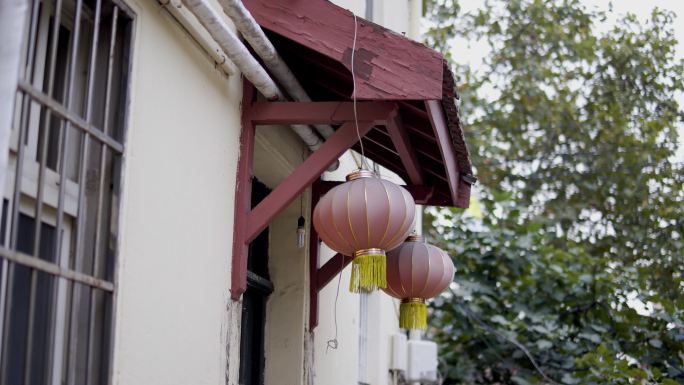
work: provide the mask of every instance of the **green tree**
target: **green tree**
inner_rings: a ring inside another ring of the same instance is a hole
[[[431,333],[442,348],[448,384],[523,384],[548,383],[583,384],[684,384],[684,342],[676,340],[684,330],[684,166],[673,157],[677,147],[677,129],[684,117],[674,97],[683,90],[684,64],[675,58],[674,14],[656,9],[649,17],[626,15],[607,26],[611,14],[587,9],[579,0],[490,0],[478,12],[462,13],[457,0],[427,0],[425,12],[430,24],[426,43],[447,53],[457,78],[466,134],[477,173],[483,220],[455,210],[432,210],[428,214],[430,240],[449,250],[458,269],[452,290],[432,303]],[[458,64],[459,53],[449,49],[455,35],[490,47],[481,69]]]

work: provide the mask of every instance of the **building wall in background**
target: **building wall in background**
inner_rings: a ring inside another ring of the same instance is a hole
[[[229,299],[235,183],[239,147],[241,87],[240,75],[226,78],[155,1],[126,0],[137,13],[131,91],[132,105],[126,145],[123,200],[115,335],[114,384],[149,384],[238,384],[241,303]],[[319,326],[312,334],[308,327],[308,246],[298,250],[295,241],[296,220],[300,213],[300,200],[295,201],[269,225],[269,270],[274,289],[267,303],[265,335],[265,383],[269,385],[295,384],[347,385],[357,380],[359,296],[348,292],[349,267],[342,274],[337,307],[338,350],[327,349],[327,341],[335,336],[333,313],[338,281],[334,280],[320,293]],[[259,128],[255,143],[254,175],[273,189],[301,162],[304,151],[301,142],[287,127]],[[379,291],[369,298],[368,378],[373,385],[388,384],[389,337],[397,331],[397,303]],[[374,21],[400,32],[416,31],[420,15],[410,11],[416,0],[374,0]],[[340,180],[357,167],[350,153],[344,154],[339,171],[324,178]],[[365,16],[365,1],[335,1],[361,17]],[[309,224],[309,189],[302,195],[305,216]],[[334,253],[322,245],[321,265]],[[383,177],[396,178],[386,171],[382,171]]]
[[[123,385],[224,384],[226,373],[226,344],[229,331],[228,314],[234,195],[240,127],[241,80],[239,76],[226,78],[154,0],[126,0],[137,14],[134,46],[131,91],[131,109],[125,157],[123,204],[121,221],[122,231],[119,258],[119,288],[116,307],[114,383]]]

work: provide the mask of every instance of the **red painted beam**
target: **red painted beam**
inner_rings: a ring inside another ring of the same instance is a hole
[[[442,100],[443,58],[441,54],[419,43],[410,40],[394,32],[361,18],[355,19],[352,13],[326,0],[243,0],[244,4],[262,27],[339,62],[351,72],[351,55],[355,29],[357,33],[354,69],[356,73],[356,94],[359,99],[370,100]]]
[[[330,259],[318,270],[317,279],[317,286],[319,291],[321,290],[341,272],[352,260],[351,256],[346,256],[338,253]]]
[[[417,204],[428,204],[434,193],[434,186],[414,185],[405,185],[401,187],[406,189],[412,196]],[[336,186],[345,182],[339,181],[321,181],[319,189],[321,195],[325,194],[331,189]]]
[[[425,102],[429,117],[432,125],[439,150],[442,156],[453,204],[457,207],[467,208],[469,202],[463,202],[459,198],[458,192],[460,175],[457,164],[454,150],[445,115],[441,106],[440,101],[429,100]]]
[[[255,127],[250,118],[250,111],[255,93],[254,86],[245,79],[243,84],[242,115],[242,128],[240,138],[240,155],[238,161],[234,215],[232,268],[231,273],[231,296],[232,300],[238,300],[246,289],[247,260],[248,252],[248,243],[246,239],[246,231],[248,216],[251,205],[251,185],[255,135]]]
[[[320,242],[319,237],[310,219],[309,224],[309,234],[310,238],[309,249],[309,300],[310,304],[309,309],[309,331],[313,330],[318,324],[318,309],[319,301],[318,297],[319,293],[318,280],[318,274],[319,254]],[[313,183],[311,187],[311,193],[310,218],[312,218],[313,210],[320,198],[320,180]]]
[[[390,116],[386,125],[388,132],[397,151],[401,159],[403,165],[412,183],[416,185],[424,185],[424,175],[416,154],[410,143],[408,135],[402,123],[401,117],[397,109]]]
[[[253,123],[260,125],[295,124],[341,124],[355,119],[352,102],[338,102],[259,102],[254,105],[251,116]],[[384,125],[391,112],[398,108],[395,102],[357,102],[357,120],[366,121]]]
[[[245,242],[251,242],[262,230],[266,228],[272,219],[276,216],[304,190],[326,170],[329,166],[358,141],[358,134],[362,137],[373,127],[373,122],[358,122],[359,133],[357,134],[354,122],[348,122],[343,125],[329,138],[325,141],[321,147],[310,156],[303,163],[260,203],[253,209],[249,215]]]

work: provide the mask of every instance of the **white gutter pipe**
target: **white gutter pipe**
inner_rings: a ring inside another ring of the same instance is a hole
[[[168,11],[171,15],[203,49],[223,72],[229,76],[234,76],[237,72],[237,68],[224,53],[220,46],[212,38],[206,29],[204,29],[189,11],[182,4],[180,0],[158,0],[162,7]]]
[[[182,0],[182,2],[195,16],[211,36],[214,40],[242,72],[244,75],[267,99],[272,100],[282,99],[283,95],[275,83],[242,43],[230,30],[228,25],[206,0]]]
[[[264,62],[270,71],[287,92],[295,101],[306,102],[310,102],[311,99],[290,69],[278,53],[275,48],[251,14],[246,8],[241,0],[218,0],[224,11],[231,19],[240,32],[257,54]],[[334,129],[329,125],[315,125],[316,129],[324,138],[328,138],[334,133]]]
[[[230,29],[221,16],[206,0],[182,0],[182,2],[199,21],[225,53],[241,71],[268,100],[285,100],[284,96],[273,80],[261,65],[257,62],[244,45]],[[308,126],[299,124],[291,125],[293,130],[303,141],[311,151],[315,151],[322,145],[322,141],[314,131]]]
[[[17,89],[21,57],[22,43],[29,4],[28,0],[0,0],[0,36],[2,40],[0,47],[0,196],[5,192],[4,188],[8,165],[12,122],[14,115],[13,111]],[[0,322],[0,331],[2,326]]]

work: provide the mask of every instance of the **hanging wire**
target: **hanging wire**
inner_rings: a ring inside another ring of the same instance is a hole
[[[340,287],[342,275],[342,271],[344,270],[344,257],[341,260],[341,268],[338,274],[338,280],[335,299],[334,306],[334,338],[327,341],[326,354],[329,349],[335,350],[339,347],[338,336],[337,308],[339,295],[340,291]]]
[[[357,136],[359,141],[361,152],[361,163],[356,165],[361,169],[371,170],[369,165],[368,165],[358,124],[357,106],[356,85],[355,71],[354,67],[358,25],[357,16],[353,13],[352,13],[354,20],[354,29],[353,42],[351,56],[351,70],[353,85],[353,89],[352,98],[353,102],[354,122]],[[341,268],[338,274],[338,279],[336,295],[334,305],[334,338],[327,341],[326,354],[329,349],[335,350],[339,347],[338,334],[338,330],[337,309],[342,273],[344,269],[344,258],[341,259]],[[356,162],[356,157],[353,158]]]
[[[303,198],[304,192],[300,193],[300,217],[303,217]],[[305,160],[305,151],[307,151],[303,148],[302,147],[301,158],[303,164]]]
[[[355,54],[357,38],[357,28],[358,30],[357,16],[352,13],[354,20],[354,30],[353,43],[351,55],[351,70],[353,85],[353,91],[352,95],[353,105],[354,120],[356,131],[360,146],[361,152],[361,164],[360,169],[364,169],[371,170],[366,160],[364,148],[358,125],[357,106],[356,83],[354,64],[355,64]]]

